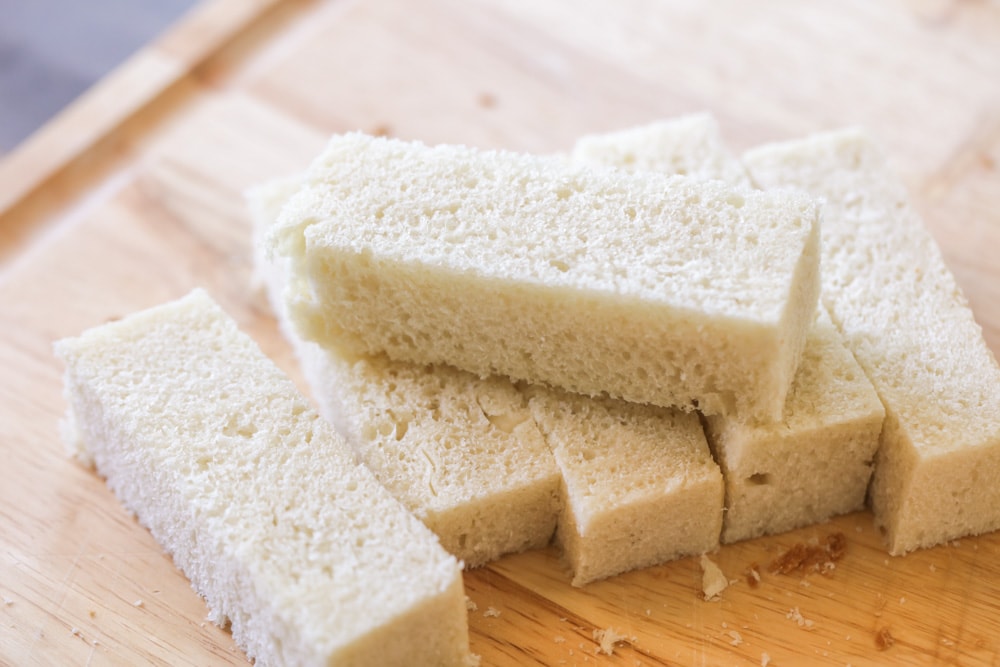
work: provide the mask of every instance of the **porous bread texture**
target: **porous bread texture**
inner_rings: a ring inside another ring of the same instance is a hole
[[[833,516],[863,509],[885,411],[869,380],[847,348],[823,307],[807,339],[806,347],[780,422],[765,424],[748,424],[725,417],[706,417],[706,435],[725,477],[726,509],[721,541],[729,543],[822,522]]]
[[[768,423],[754,423],[732,417],[716,416],[706,419],[706,432],[716,460],[720,463],[726,486],[726,508],[721,540],[726,543],[783,531],[818,522],[863,507],[885,411],[867,378],[840,338],[824,308],[819,308],[818,321],[812,326],[780,420]],[[693,177],[728,180],[738,185],[750,182],[741,162],[727,150],[716,122],[710,114],[695,114],[672,121],[664,121],[609,134],[580,139],[572,155],[620,168],[671,171],[682,169]]]
[[[825,200],[823,260],[823,299],[845,340],[870,379],[887,410],[870,491],[876,523],[885,534],[891,554],[897,554],[1000,528],[1000,485],[993,483],[1000,475],[1000,370],[964,297],[945,264],[938,247],[910,203],[905,190],[875,142],[861,130],[852,128],[753,149],[743,157],[753,179],[764,188],[798,188]]]
[[[466,664],[470,662],[464,593],[459,564],[442,549],[435,536],[393,499],[259,349],[202,290],[184,298],[90,330],[56,344],[56,352],[66,363],[65,387],[75,432],[73,446],[92,462],[127,509],[134,512],[206,600],[213,622],[231,626],[235,642],[259,665]]]
[[[571,156],[575,161],[606,167],[610,166],[640,171],[653,171],[705,180],[721,180],[735,186],[750,186],[750,180],[743,165],[729,150],[724,142],[716,119],[709,113],[697,113],[606,133],[586,135],[576,141]]]
[[[447,363],[482,376],[498,374],[582,393],[769,420],[779,417],[818,297],[818,208],[812,200],[799,195],[756,192],[707,181],[573,165],[556,158],[421,144],[350,134],[335,137],[306,174],[304,187],[289,200],[268,239],[271,252],[291,259],[293,277],[286,292],[291,317],[304,338],[365,355],[385,353],[391,358],[422,363]]]
[[[560,391],[537,388],[529,392],[531,412],[553,452],[562,473],[563,512],[555,535],[573,572],[572,584],[579,586],[617,574],[717,548],[722,521],[723,479],[709,450],[698,416],[673,409],[640,405],[609,399],[593,399]]]
[[[384,356],[352,359],[337,349],[323,348],[296,335],[286,315],[281,295],[287,278],[287,261],[270,261],[259,251],[255,258],[282,330],[294,349],[321,414],[336,426],[388,491],[438,535],[443,546],[471,568],[485,564],[505,554],[546,546],[553,535],[559,510],[559,470],[520,393],[505,377],[482,378],[446,366],[427,366],[387,360]],[[299,186],[300,177],[289,177],[252,189],[247,196],[257,236],[273,224],[282,205]]]

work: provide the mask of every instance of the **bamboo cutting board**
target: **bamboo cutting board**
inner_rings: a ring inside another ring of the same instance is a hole
[[[65,458],[56,426],[65,408],[51,341],[204,285],[276,361],[299,380],[292,358],[252,283],[248,223],[240,195],[245,187],[303,167],[331,132],[357,129],[415,139],[542,152],[568,150],[576,136],[706,109],[715,113],[734,149],[854,123],[866,125],[885,144],[964,290],[994,352],[1000,344],[1000,5],[938,1],[767,3],[625,0],[615,3],[538,0],[317,1],[215,0],[203,5],[0,164],[0,429],[0,665],[245,664],[228,633],[205,622],[206,608],[151,537],[121,508],[99,478]],[[1000,533],[971,538],[897,559],[887,556],[866,512],[818,526],[723,548],[712,557],[733,582],[716,603],[703,601],[697,559],[687,559],[574,589],[554,549],[512,556],[466,575],[472,646],[486,665],[597,665],[1000,664]],[[848,550],[831,573],[770,574],[766,566],[787,548],[841,532]],[[623,638],[610,655],[600,651],[595,632],[611,629]],[[752,587],[744,573],[756,564],[763,578]]]

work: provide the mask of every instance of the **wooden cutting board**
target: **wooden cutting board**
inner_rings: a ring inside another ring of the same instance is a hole
[[[204,4],[0,164],[0,466],[0,663],[16,665],[242,664],[246,660],[228,633],[205,622],[206,607],[147,533],[122,509],[98,477],[64,457],[57,425],[65,407],[51,341],[204,285],[277,362],[299,380],[292,358],[252,284],[248,223],[240,193],[247,186],[303,167],[331,132],[358,129],[416,139],[543,152],[568,150],[576,136],[701,110],[714,111],[734,149],[860,122],[883,141],[953,269],[994,352],[1000,345],[1000,4],[983,2],[745,2],[488,0],[350,1],[215,0]],[[1000,533],[972,538],[900,558],[887,556],[866,512],[818,526],[723,548],[711,557],[734,582],[716,603],[701,600],[698,559],[687,559],[574,589],[554,549],[514,556],[466,575],[472,646],[486,665],[597,665],[1000,664]],[[830,574],[769,574],[766,566],[790,545],[844,533],[848,552]],[[624,638],[610,655],[600,653],[594,632],[611,628]],[[756,563],[763,579],[753,588],[743,573]]]

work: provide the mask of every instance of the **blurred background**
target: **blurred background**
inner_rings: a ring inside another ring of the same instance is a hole
[[[0,155],[8,152],[111,70],[165,30],[197,1],[190,0],[0,0]]]

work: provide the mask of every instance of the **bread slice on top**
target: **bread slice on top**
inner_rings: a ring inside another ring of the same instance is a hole
[[[1000,476],[1000,368],[938,248],[878,145],[863,131],[853,128],[755,148],[743,157],[754,181],[765,188],[797,188],[825,199],[823,259],[823,300],[846,342],[872,382],[885,407],[886,416],[870,492],[876,523],[885,534],[891,553],[897,554],[1000,528],[1000,486],[993,482]]]
[[[350,358],[337,348],[325,349],[296,335],[287,317],[282,295],[288,277],[286,260],[269,261],[261,251],[257,253],[257,266],[282,330],[294,349],[322,416],[334,423],[377,478],[405,506],[438,535],[444,547],[470,567],[478,567],[505,554],[546,546],[553,535],[559,510],[560,472],[528,409],[527,402],[507,378],[483,378],[449,367],[390,361],[383,356]],[[300,185],[300,177],[288,177],[257,187],[248,193],[248,202],[258,239],[277,219],[278,211]]]
[[[66,433],[80,458],[94,465],[127,509],[133,511],[206,599],[213,622],[231,625],[234,640],[257,664],[338,665],[461,665],[470,663],[465,602],[460,566],[430,531],[393,499],[262,352],[202,290],[184,298],[87,331],[57,343],[56,352],[66,362],[66,394],[71,407]]]
[[[787,396],[780,421],[760,423],[729,416],[712,416],[706,419],[706,435],[725,478],[726,508],[721,541],[730,542],[776,533],[818,522],[863,507],[884,413],[874,389],[836,331],[822,307],[816,321],[810,329],[804,353]],[[697,114],[670,121],[663,121],[607,134],[581,138],[572,156],[627,169],[682,170],[693,177],[727,180],[737,185],[750,182],[741,162],[727,150],[715,119],[708,114]]]
[[[779,418],[818,298],[818,208],[807,196],[737,189],[720,182],[575,165],[559,158],[421,144],[351,133],[334,137],[309,169],[302,188],[289,200],[268,240],[271,253],[290,258],[293,277],[286,291],[290,314],[302,337],[358,355],[387,354],[391,359],[425,363],[447,363],[484,377],[493,373],[582,393],[768,420]]]

